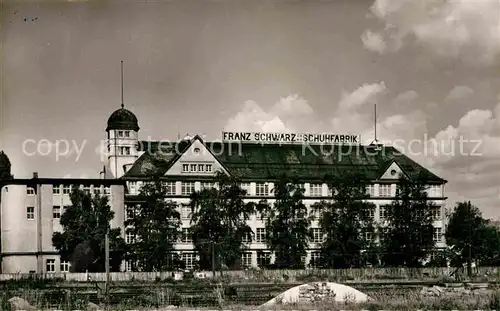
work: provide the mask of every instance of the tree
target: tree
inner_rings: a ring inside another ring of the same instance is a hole
[[[114,216],[114,214],[109,205],[107,196],[92,196],[91,194],[78,189],[78,186],[73,186],[73,190],[70,195],[71,205],[66,208],[60,219],[60,223],[62,227],[62,232],[54,232],[52,239],[53,245],[59,253],[62,261],[70,261],[74,272],[105,272],[105,235],[109,229],[110,255],[110,271],[120,271],[120,267],[125,251],[125,243],[122,237],[120,228],[110,228],[110,223]]]
[[[403,178],[400,179],[395,199],[390,206],[386,206],[386,220],[388,224],[386,233],[381,235],[381,244],[383,251],[383,261],[385,265],[394,266],[421,267],[423,263],[430,255],[434,250],[435,243],[433,237],[434,232],[432,210],[434,206],[433,202],[428,199],[425,179],[418,177],[414,180],[410,180]]]
[[[212,260],[215,260],[217,266],[223,264],[229,267],[233,267],[240,259],[244,249],[243,240],[252,233],[251,228],[247,225],[247,221],[253,213],[255,206],[253,203],[245,203],[244,198],[247,192],[241,189],[239,185],[238,179],[227,176],[221,173],[217,173],[216,178],[216,188],[206,189],[193,193],[190,202],[192,211],[191,224],[191,231],[194,246],[200,257],[199,265],[200,269],[207,270],[212,269]],[[215,258],[212,257],[215,252]]]
[[[373,217],[375,209],[375,205],[365,201],[366,197],[366,182],[361,175],[354,173],[349,173],[338,177],[332,178],[328,181],[329,187],[332,193],[332,199],[330,202],[326,201],[322,201],[314,205],[312,208],[319,212],[319,225],[323,234],[325,234],[325,239],[322,244],[320,265],[326,268],[347,268],[360,267],[365,265],[369,262],[374,263],[373,257],[375,250],[372,242],[374,235],[374,230]]]
[[[500,234],[497,228],[493,227],[488,220],[484,219],[480,210],[470,202],[458,202],[455,207],[449,218],[447,229],[445,234],[446,242],[455,256],[452,266],[461,267],[466,263],[469,275],[472,275],[472,263],[474,262],[478,265],[486,265],[498,262],[500,249]]]
[[[311,234],[309,230],[310,220],[309,222],[307,208],[303,202],[304,194],[304,188],[295,181],[283,177],[275,184],[273,189],[276,199],[271,209],[269,205],[262,203],[257,207],[259,211],[267,216],[266,227],[266,240],[269,247],[275,254],[275,267],[285,269],[300,269],[304,267],[303,259],[306,255],[306,252]]]
[[[129,245],[129,252],[126,258],[133,262],[136,269],[149,272],[154,271],[168,271],[177,268],[180,264],[178,255],[174,247],[180,236],[180,227],[181,225],[180,214],[177,209],[178,204],[168,199],[166,185],[158,177],[154,177],[152,181],[147,182],[140,188],[138,198],[139,203],[137,208],[133,209],[134,213],[126,222],[127,232],[136,238]]]

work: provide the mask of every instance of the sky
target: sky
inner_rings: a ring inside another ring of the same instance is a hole
[[[373,104],[377,104],[377,136],[382,143],[392,145],[449,182],[445,189],[449,207],[462,200],[469,200],[480,208],[486,217],[500,218],[500,0],[312,0],[308,1],[288,0],[180,0],[176,1],[82,0],[55,1],[3,0],[1,6],[1,58],[0,147],[10,156],[14,177],[29,178],[35,170],[42,177],[98,177],[103,164],[99,150],[105,135],[106,122],[111,113],[121,106],[120,61],[124,60],[124,105],[139,118],[140,139],[171,140],[186,134],[199,134],[210,140],[221,139],[221,131],[240,131],[358,133],[367,144],[374,139]]]

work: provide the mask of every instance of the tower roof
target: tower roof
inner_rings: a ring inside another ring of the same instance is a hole
[[[130,111],[124,108],[123,104],[122,107],[112,113],[107,122],[107,126],[106,131],[113,130],[130,130],[139,131],[138,121],[136,116]]]

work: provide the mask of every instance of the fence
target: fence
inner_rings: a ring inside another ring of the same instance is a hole
[[[352,280],[356,281],[373,280],[420,280],[441,279],[450,278],[455,270],[452,268],[363,268],[361,269],[317,269],[295,270],[257,270],[223,271],[223,277],[230,282],[242,282],[249,283],[254,282],[295,281],[307,280],[309,278],[317,278],[327,280]],[[16,273],[14,274],[0,274],[0,281],[25,279],[30,277],[33,278],[48,280],[52,279],[57,280],[63,280],[77,282],[87,282],[91,281],[102,282],[106,280],[106,273],[60,273],[26,274]],[[156,281],[176,279],[182,278],[182,273],[175,272],[116,272],[110,274],[110,280],[115,282],[124,281]],[[500,267],[479,267],[474,269],[474,275],[481,277],[500,277]],[[197,272],[195,277],[202,278],[212,278],[212,272]]]

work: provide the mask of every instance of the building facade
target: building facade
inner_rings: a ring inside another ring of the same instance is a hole
[[[353,170],[361,173],[371,182],[367,189],[369,201],[375,204],[376,208],[372,216],[374,221],[383,224],[387,206],[395,199],[398,180],[402,176],[410,179],[423,175],[429,183],[428,190],[429,199],[436,205],[432,212],[434,220],[434,239],[437,247],[444,247],[444,220],[446,198],[444,192],[445,181],[394,148],[389,146],[375,145],[366,146],[356,145],[325,144],[310,142],[308,144],[239,142],[205,142],[198,136],[190,137],[177,141],[139,141],[139,128],[137,119],[134,114],[123,107],[114,112],[108,120],[107,134],[108,140],[108,159],[105,169],[107,178],[119,178],[126,181],[125,205],[131,212],[137,203],[135,199],[142,184],[151,179],[152,174],[159,174],[167,185],[169,198],[178,203],[181,215],[183,232],[188,232],[190,225],[190,215],[189,198],[192,192],[216,186],[214,182],[215,173],[220,172],[239,178],[243,189],[247,190],[246,201],[258,201],[265,199],[272,205],[275,199],[272,190],[276,181],[283,175],[297,178],[305,189],[304,204],[310,208],[317,202],[331,198],[331,192],[325,181],[329,177],[339,176]],[[256,266],[273,261],[273,256],[265,245],[265,219],[255,214],[249,222],[255,237],[248,247],[241,260],[243,266]],[[192,268],[196,260],[192,244],[187,235],[183,237],[176,246],[187,268]],[[317,222],[312,222],[314,236],[307,254],[306,264],[319,256],[319,248],[323,235]],[[365,232],[368,238],[378,240],[377,232]],[[125,235],[126,242],[131,242],[135,237]],[[133,213],[126,211],[125,216]]]
[[[112,228],[124,228],[124,186],[123,181],[117,180],[89,179],[54,179],[38,178],[35,173],[33,179],[12,179],[0,181],[1,244],[1,263],[2,273],[36,273],[69,272],[70,266],[69,262],[62,262],[52,244],[52,237],[54,232],[58,232],[62,230],[59,220],[66,206],[71,204],[69,195],[73,186],[77,186],[90,193],[108,196],[111,210],[116,214],[111,224]]]

